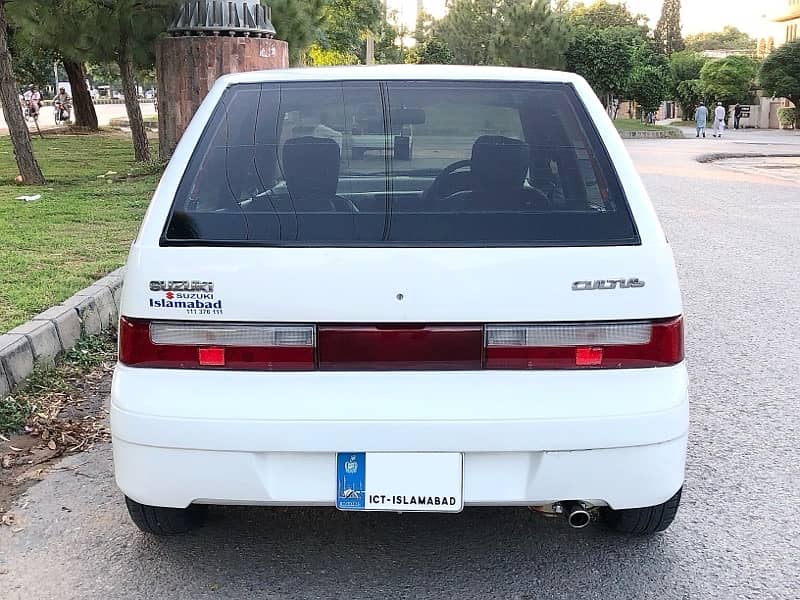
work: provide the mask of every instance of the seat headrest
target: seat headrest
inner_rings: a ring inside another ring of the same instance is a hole
[[[471,172],[473,176],[476,188],[482,189],[493,188],[507,189],[521,187],[526,177],[529,160],[529,149],[526,143],[518,139],[503,136],[491,135],[486,135],[478,137],[472,146],[471,161]]]
[[[340,151],[339,146],[333,139],[308,136],[304,136],[287,140],[284,145],[282,154],[283,162],[283,173],[289,193],[294,200],[313,200],[330,201],[335,197],[338,185],[340,165]]]

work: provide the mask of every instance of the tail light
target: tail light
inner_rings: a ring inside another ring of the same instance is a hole
[[[603,323],[515,325],[487,325],[485,329],[485,343],[484,366],[488,369],[518,369],[637,368],[667,366],[677,364],[683,360],[683,325],[681,316],[670,320],[655,321]]]
[[[120,362],[127,365],[143,367],[195,369],[266,370],[310,370],[315,368],[316,330],[312,325],[273,325],[153,321],[123,317],[120,320]]]
[[[481,325],[388,325],[368,326],[364,325],[336,326],[319,325],[319,369],[324,370],[480,370],[482,365],[482,343],[483,329]]]
[[[681,317],[656,321],[544,324],[440,325],[393,324],[373,325],[284,325],[159,321],[122,317],[120,321],[120,362],[130,366],[161,368],[283,371],[300,370],[385,371],[408,370],[469,370],[490,369],[531,370],[636,368],[675,365],[683,360],[683,323]]]

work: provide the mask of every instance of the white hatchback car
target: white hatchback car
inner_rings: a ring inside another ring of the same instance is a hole
[[[589,86],[578,76],[559,72],[487,67],[388,66],[265,71],[223,77],[214,87],[186,131],[156,191],[128,260],[120,318],[120,355],[113,382],[111,412],[116,479],[136,525],[155,534],[179,533],[202,521],[204,505],[335,506],[342,510],[429,511],[457,512],[465,506],[530,506],[583,528],[596,518],[618,531],[647,534],[666,529],[676,514],[683,482],[688,423],[687,375],[684,363],[682,305],[671,251],[640,179],[611,121]],[[381,107],[385,136],[384,149],[350,152],[356,114],[365,103]],[[414,154],[396,157],[398,122],[414,125]]]

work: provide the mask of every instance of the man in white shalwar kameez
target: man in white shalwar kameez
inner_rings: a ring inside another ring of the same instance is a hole
[[[718,102],[716,107],[714,111],[714,130],[713,137],[721,137],[725,127],[725,121],[726,111],[724,107],[721,102]]]

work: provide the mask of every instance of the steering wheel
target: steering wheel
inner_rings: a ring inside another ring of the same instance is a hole
[[[452,163],[439,172],[432,183],[423,194],[423,201],[427,204],[442,197],[442,190],[445,180],[453,175],[458,170],[471,166],[471,160],[466,159]],[[452,195],[453,192],[449,192],[447,196]]]

